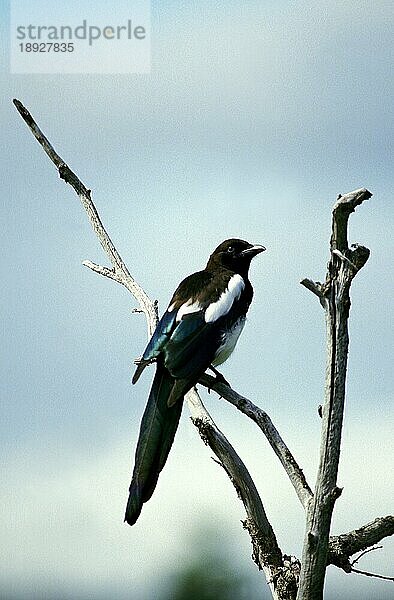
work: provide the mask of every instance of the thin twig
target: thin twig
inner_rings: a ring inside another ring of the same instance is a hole
[[[357,569],[352,568],[351,570],[352,572],[364,575],[370,577],[381,579],[388,581],[393,581],[394,583],[394,577],[385,576]]]
[[[355,564],[357,564],[360,559],[367,554],[376,550],[382,549],[384,547],[382,546],[374,546],[372,547],[367,549],[362,552],[351,562],[351,563],[352,568]]]

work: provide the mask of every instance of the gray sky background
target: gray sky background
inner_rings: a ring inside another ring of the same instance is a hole
[[[3,484],[0,491],[3,552],[0,585],[5,598],[126,598],[154,598],[169,574],[187,564],[196,532],[207,526],[259,588],[265,585],[250,560],[250,541],[239,523],[244,511],[224,473],[213,462],[184,411],[174,447],[154,495],[134,529],[122,523],[137,434],[152,374],[146,372],[137,387],[131,387],[132,363],[147,342],[144,319],[131,313],[134,302],[121,287],[90,272],[80,264],[85,259],[108,264],[73,191],[63,184],[10,102],[14,96],[25,102],[59,152],[93,192],[97,208],[115,244],[135,277],[164,310],[175,286],[187,274],[203,267],[214,246],[231,235],[266,245],[268,251],[255,260],[250,273],[256,297],[236,352],[222,371],[236,389],[267,410],[312,482],[317,468],[320,425],[316,410],[322,398],[325,341],[323,312],[315,298],[298,283],[304,277],[323,279],[328,255],[331,207],[337,194],[366,186],[375,194],[350,219],[350,240],[370,247],[372,257],[352,285],[348,390],[339,483],[345,490],[336,507],[332,532],[342,533],[392,511],[393,483],[387,475],[392,467],[392,270],[393,10],[391,2],[226,2],[197,2],[152,2],[152,72],[148,75],[9,75],[7,42],[2,50],[0,116],[2,138],[1,183],[3,233],[1,306],[3,315],[1,378]],[[254,426],[214,394],[203,393],[208,409],[249,466],[283,550],[300,556],[304,516],[291,487],[266,442]],[[327,598],[387,599],[393,585],[328,569]],[[389,574],[394,544],[388,539],[383,549],[366,556],[360,567]],[[8,6],[1,2],[1,38],[8,40]]]

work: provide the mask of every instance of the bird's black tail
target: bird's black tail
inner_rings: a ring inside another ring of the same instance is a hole
[[[154,378],[146,408],[142,419],[135,457],[135,462],[132,479],[129,490],[129,497],[126,509],[125,520],[129,525],[133,525],[139,517],[143,504],[150,499],[156,486],[159,475],[164,466],[173,442],[178,425],[183,405],[183,398],[179,399],[173,406],[169,407],[167,402],[174,384],[174,380],[167,370],[161,363],[157,363],[156,373]]]

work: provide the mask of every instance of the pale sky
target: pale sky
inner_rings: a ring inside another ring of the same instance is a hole
[[[11,98],[17,97],[28,107],[58,151],[90,189],[108,232],[132,273],[163,310],[181,278],[203,267],[216,244],[231,236],[266,245],[268,251],[256,258],[249,274],[256,293],[247,324],[233,356],[222,370],[234,387],[268,412],[313,485],[317,465],[320,430],[317,406],[322,401],[325,357],[324,314],[316,298],[298,283],[303,278],[323,279],[327,262],[331,208],[337,195],[365,186],[375,195],[351,216],[349,240],[369,246],[372,257],[353,283],[347,399],[339,483],[345,489],[335,508],[332,533],[339,534],[392,512],[393,484],[388,476],[392,463],[392,242],[393,12],[392,2],[226,2],[152,2],[152,71],[144,75],[10,75],[7,41],[1,56],[1,190],[4,231],[2,266],[3,358],[1,362],[2,447],[1,536],[3,547],[0,585],[3,597],[12,600],[106,598],[145,600],[157,597],[169,577],[188,564],[198,530],[208,528],[226,546],[228,555],[253,581],[257,598],[266,584],[250,559],[250,542],[240,523],[245,513],[230,483],[196,433],[185,407],[176,440],[154,495],[132,529],[122,523],[138,430],[153,373],[146,371],[137,386],[130,386],[133,362],[147,343],[144,318],[131,312],[136,304],[124,289],[81,266],[83,259],[108,264],[72,189],[62,181],[14,109]],[[202,395],[217,424],[231,440],[252,473],[283,552],[302,555],[303,513],[289,482],[261,433],[231,406],[204,390]],[[331,566],[327,575],[327,598],[388,599],[393,584],[340,572]],[[391,575],[393,540],[384,540],[384,549],[365,557],[359,567]],[[8,3],[1,1],[1,37],[8,41]]]

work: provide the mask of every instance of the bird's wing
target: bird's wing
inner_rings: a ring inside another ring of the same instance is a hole
[[[210,323],[206,323],[204,318],[205,310],[200,310],[194,313],[185,315],[177,326],[164,348],[163,351],[165,358],[165,365],[171,374],[178,379],[193,379],[200,376],[207,368],[211,363],[213,359],[220,340],[220,333],[217,327]]]
[[[168,342],[173,333],[179,326],[180,322],[185,315],[193,313],[195,306],[192,299],[211,282],[212,275],[206,271],[200,271],[189,276],[181,282],[174,294],[167,309],[158,323],[154,332],[140,360],[133,377],[132,382],[136,383],[145,367],[156,360]]]
[[[135,384],[138,380],[143,371],[147,365],[156,360],[160,353],[163,346],[169,338],[173,330],[176,316],[176,310],[171,311],[167,310],[160,320],[147,346],[141,359],[138,360],[137,367],[132,379],[132,383]]]
[[[177,324],[163,348],[163,353],[165,357],[165,365],[173,376],[177,379],[197,380],[212,362],[221,343],[224,329],[229,325],[230,313],[236,318],[238,301],[245,286],[242,277],[226,270],[212,275],[205,286],[200,285],[198,295],[190,299],[179,307],[176,319]]]
[[[144,353],[133,379],[135,383],[145,366],[162,354],[164,358],[164,365],[175,379],[185,379],[185,388],[192,386],[212,362],[216,352],[221,343],[223,321],[231,309],[237,302],[245,286],[244,281],[241,276],[226,270],[216,273],[204,270],[189,276],[178,287],[166,311],[160,321]]]

